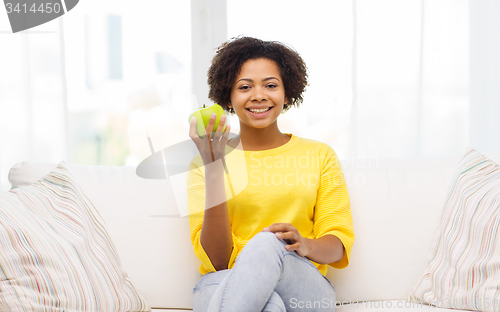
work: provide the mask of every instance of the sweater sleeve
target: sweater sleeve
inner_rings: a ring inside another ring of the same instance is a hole
[[[321,168],[321,173],[320,186],[318,191],[314,214],[314,233],[316,238],[329,234],[333,235],[339,238],[345,249],[344,255],[341,261],[327,264],[338,269],[344,268],[348,266],[351,252],[354,241],[354,235],[353,224],[350,206],[350,201],[345,181],[340,162],[333,148],[329,146]]]
[[[190,238],[194,249],[194,253],[201,262],[199,273],[204,274],[210,272],[215,272],[216,270],[204,249],[201,243],[200,238],[204,215],[205,205],[205,184],[204,167],[198,154],[198,158],[195,157],[190,163],[187,175],[187,200],[189,216]],[[233,264],[239,249],[241,239],[237,237],[232,232],[233,243],[233,247],[229,263],[228,265]]]

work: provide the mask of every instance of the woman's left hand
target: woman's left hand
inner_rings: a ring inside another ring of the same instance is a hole
[[[295,250],[297,254],[304,257],[310,252],[311,248],[308,243],[308,239],[301,236],[299,232],[294,226],[289,223],[273,223],[273,224],[263,229],[264,232],[271,232],[275,233],[276,237],[283,240],[289,244],[284,247],[289,251]]]

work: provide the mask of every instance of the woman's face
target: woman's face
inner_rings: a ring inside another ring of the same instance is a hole
[[[285,91],[282,79],[280,75],[279,68],[275,62],[271,60],[263,58],[247,60],[242,66],[240,73],[237,76],[231,91],[231,102],[229,107],[233,107],[240,121],[240,127],[265,128],[276,122],[287,100],[285,96]],[[268,112],[251,112],[250,109],[268,109]]]

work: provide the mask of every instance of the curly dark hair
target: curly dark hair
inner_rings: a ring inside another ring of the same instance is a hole
[[[264,41],[257,38],[242,36],[230,39],[219,46],[208,71],[209,98],[220,105],[224,110],[232,114],[235,113],[234,109],[229,107],[232,88],[236,78],[245,62],[251,59],[265,58],[273,61],[278,65],[283,82],[285,91],[285,95],[288,99],[288,103],[285,103],[283,110],[285,112],[293,106],[298,107],[303,101],[302,94],[308,84],[307,80],[308,76],[306,64],[297,52],[292,48],[282,43],[275,41]]]

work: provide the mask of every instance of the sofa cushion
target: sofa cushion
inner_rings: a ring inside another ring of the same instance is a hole
[[[104,221],[92,203],[84,193],[63,161],[49,173],[31,185],[0,193],[0,270],[0,306],[2,310],[17,311],[131,311],[149,311],[144,299],[140,296],[121,267],[119,257],[105,227]]]
[[[428,266],[423,275],[409,294],[408,299],[428,302],[437,301],[439,307],[450,307],[458,309],[468,309],[480,311],[499,311],[500,305],[500,296],[497,289],[500,284],[500,239],[498,235],[500,223],[500,165],[473,149],[469,149],[465,153],[456,170],[446,198],[440,221],[427,256],[428,260]]]
[[[192,289],[202,275],[197,271],[200,264],[194,253],[189,237],[189,218],[180,216],[169,180],[151,180],[138,177],[134,166],[98,166],[75,164],[66,164],[85,193],[94,204],[106,223],[108,231],[120,256],[122,266],[138,291],[152,308],[165,308],[192,309]],[[13,188],[30,184],[52,170],[57,164],[26,162],[21,162],[12,167],[9,174],[9,180]]]

